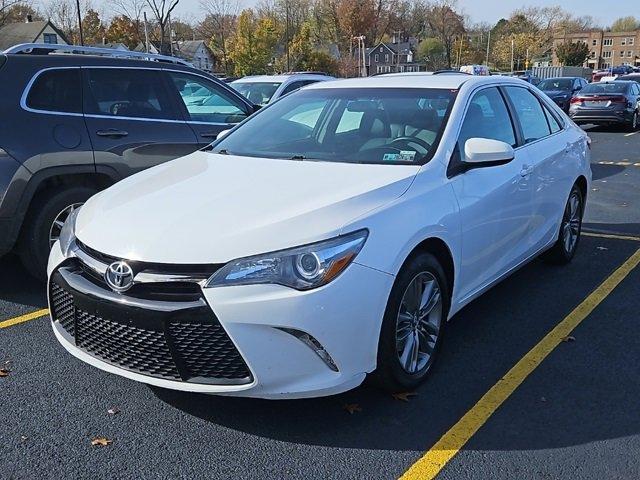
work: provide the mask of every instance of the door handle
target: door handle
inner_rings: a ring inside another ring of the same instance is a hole
[[[128,132],[126,131],[114,129],[109,129],[105,130],[102,130],[96,131],[96,135],[104,137],[118,138],[127,136]]]
[[[200,136],[204,138],[217,138],[219,132],[203,132],[199,134],[201,135]]]
[[[523,165],[521,170],[520,175],[523,177],[525,177],[533,173],[533,167],[528,165]]]

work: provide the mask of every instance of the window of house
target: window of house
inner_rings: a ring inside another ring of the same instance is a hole
[[[596,53],[595,51],[591,51],[591,58],[595,58],[596,54]]]
[[[605,58],[611,58],[612,56],[612,51],[604,51],[602,55],[604,59]]]
[[[603,41],[603,46],[612,46],[613,44],[613,39],[611,38],[605,38]]]
[[[375,54],[375,62],[379,62],[379,54]]]
[[[385,54],[385,62],[388,63],[389,61],[389,54]]]
[[[629,46],[633,46],[635,42],[635,38],[633,37],[632,37],[628,39],[628,44]]]
[[[38,76],[28,94],[26,104],[29,108],[40,110],[58,112],[82,113],[80,71],[75,69],[64,69],[47,71]]]
[[[622,38],[621,41],[621,45],[624,46],[626,45],[627,41],[627,39],[626,38]]]
[[[57,34],[45,33],[43,35],[43,40],[45,44],[57,44]]]
[[[627,51],[627,57],[630,58],[633,56],[633,51]]]
[[[592,41],[592,45],[595,46],[597,46],[597,39],[593,39]]]

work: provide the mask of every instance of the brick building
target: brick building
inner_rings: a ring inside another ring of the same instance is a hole
[[[567,41],[576,42],[581,41],[587,44],[590,50],[589,57],[583,66],[596,69],[622,65],[640,66],[640,30],[628,32],[614,32],[598,30],[588,30],[588,31],[569,33],[558,35],[554,38],[554,45],[552,62],[554,66],[559,66],[560,62],[555,54],[555,47]]]

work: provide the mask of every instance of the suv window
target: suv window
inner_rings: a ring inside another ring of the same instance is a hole
[[[508,86],[505,89],[514,106],[515,111],[523,133],[525,144],[550,135],[551,131],[541,104],[539,100],[526,88]]]
[[[474,95],[468,108],[461,129],[460,135],[458,141],[460,152],[464,152],[464,146],[467,140],[471,138],[484,138],[502,141],[514,147],[516,146],[516,139],[511,119],[507,107],[501,94],[496,87],[492,87],[481,90]]]
[[[157,119],[180,119],[178,114],[172,107],[160,70],[128,69],[120,69],[104,68],[100,69],[85,69],[86,75],[85,113],[118,117]]]
[[[305,81],[295,81],[286,86],[285,88],[282,92],[280,96],[283,96],[289,93],[299,89],[309,83]]]
[[[29,108],[48,111],[71,113],[82,113],[81,94],[80,70],[76,68],[69,69],[59,69],[46,71],[39,75],[30,90],[27,97],[26,104]]]
[[[172,82],[178,90],[179,96],[185,106],[189,116],[188,120],[199,122],[233,124],[244,120],[247,116],[240,101],[234,98],[221,87],[212,82],[200,77],[184,73],[168,72]]]

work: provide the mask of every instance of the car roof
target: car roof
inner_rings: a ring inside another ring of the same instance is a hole
[[[553,80],[570,79],[579,79],[583,77],[571,76],[562,76],[560,77],[550,77],[542,79],[542,81],[549,80]]]
[[[468,84],[472,86],[486,84],[504,84],[531,85],[526,82],[515,78],[499,76],[474,76],[466,74],[458,74],[446,73],[448,74],[416,75],[406,75],[388,76],[384,75],[359,78],[342,79],[328,82],[323,82],[310,85],[305,87],[305,90],[336,88],[428,88],[451,89],[458,89],[464,84]]]
[[[297,74],[268,75],[261,75],[247,76],[234,81],[233,83],[257,83],[261,82],[276,83],[282,83],[294,80],[317,79],[333,79],[333,77],[326,75],[311,73],[301,73]]]

